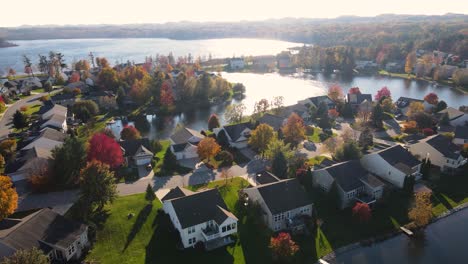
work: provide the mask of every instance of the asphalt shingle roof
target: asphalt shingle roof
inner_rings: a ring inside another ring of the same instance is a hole
[[[351,160],[353,161],[348,161],[336,164],[329,167],[324,168],[335,180],[338,185],[346,192],[351,191],[363,186],[363,184],[360,179],[367,176],[366,175],[370,173],[364,169],[360,164],[359,160]]]
[[[455,129],[455,138],[468,139],[468,126],[457,126]]]
[[[172,141],[176,144],[188,143],[186,142],[190,141],[188,140],[194,136],[200,138],[204,138],[204,136],[199,132],[192,129],[187,128],[183,128],[181,129],[180,129],[173,134],[170,137]]]
[[[178,198],[193,194],[194,193],[184,188],[181,188],[178,186],[169,191],[161,200],[162,201],[164,201]]]
[[[440,114],[447,114],[450,121],[456,119],[461,116],[464,115],[464,112],[462,112],[452,107],[447,107],[447,108],[438,112]]]
[[[396,145],[391,147],[390,147],[377,152],[375,152],[379,155],[386,161],[391,165],[400,169],[404,169],[405,168],[401,165],[404,165],[410,169],[416,166],[421,163],[420,161],[413,156],[410,152],[405,149],[400,145]],[[407,171],[402,171],[405,172],[409,172]]]
[[[261,124],[266,124],[270,126],[275,130],[279,130],[282,126],[285,119],[282,117],[274,115],[267,113],[257,120]]]
[[[442,135],[438,134],[433,136],[426,139],[426,143],[428,144],[441,153],[446,157],[457,160],[460,156],[458,147],[451,141],[446,137]]]
[[[233,141],[237,141],[242,135],[241,133],[246,129],[252,129],[252,126],[250,122],[245,122],[247,123],[241,123],[232,125],[224,126],[224,129],[229,136]]]
[[[149,139],[147,138],[140,138],[142,139],[127,140],[123,141],[119,141],[120,146],[124,149],[125,154],[124,154],[126,157],[131,156],[133,156],[138,153],[142,151],[143,151],[149,154],[150,153],[152,152],[148,150],[151,149]]]

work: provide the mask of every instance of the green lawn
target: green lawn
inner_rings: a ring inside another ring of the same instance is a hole
[[[29,106],[25,112],[23,113],[29,114],[27,115],[31,116],[37,113],[42,105],[43,104],[34,104],[36,105]]]
[[[162,148],[160,151],[156,153],[154,157],[153,170],[156,176],[165,176],[179,174],[185,174],[191,171],[189,169],[181,166],[177,166],[177,167],[171,170],[164,170],[162,169],[164,161],[164,156],[167,150],[170,146],[171,144],[170,140],[162,140],[160,141]]]
[[[319,155],[320,156],[316,156],[312,158],[311,158],[307,161],[307,165],[312,166],[319,164],[325,159],[329,159],[329,158],[325,156]]]
[[[322,133],[322,129],[321,129],[317,127],[313,127],[313,133],[311,133],[307,134],[307,139],[312,142],[317,143],[319,143],[323,141],[320,138],[320,134]]]
[[[93,135],[93,134],[102,130],[106,127],[106,124],[112,117],[106,114],[104,115],[98,115],[94,117],[92,121],[90,121],[86,124],[81,126],[77,128],[78,137],[82,139],[86,139],[86,140]]]

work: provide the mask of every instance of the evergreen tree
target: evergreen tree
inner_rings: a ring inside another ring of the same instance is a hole
[[[366,149],[370,146],[373,145],[373,135],[371,130],[369,129],[371,128],[366,127],[362,132],[359,137],[359,144],[361,148]]]
[[[220,126],[220,124],[218,116],[216,114],[212,114],[209,118],[208,123],[208,129],[211,131],[213,131],[214,128],[219,128]]]
[[[282,152],[278,152],[274,158],[272,162],[272,173],[277,176],[281,178],[287,178],[288,166],[287,161],[283,153]]]
[[[86,165],[86,158],[87,152],[84,144],[81,140],[76,137],[71,137],[66,139],[62,145],[52,150],[52,157],[54,161],[52,165],[52,171],[55,182],[59,185],[73,186],[79,183],[80,170]]]
[[[371,117],[373,125],[377,128],[382,128],[383,126],[383,110],[380,104],[378,102],[374,108],[373,107],[372,117]]]
[[[121,87],[119,87],[117,91],[116,100],[116,102],[120,110],[123,110],[125,106],[124,102],[125,98],[125,92],[123,88]]]
[[[423,178],[423,179],[428,180],[430,175],[431,161],[429,158],[427,158],[423,160],[421,167],[421,171]]]
[[[164,156],[163,164],[162,168],[165,170],[173,170],[177,165],[177,160],[175,156],[172,152],[170,148],[167,148],[167,149]]]
[[[403,187],[403,189],[406,193],[411,194],[413,192],[415,181],[415,177],[412,175],[405,177]]]
[[[150,203],[152,203],[153,200],[155,200],[156,196],[153,190],[153,189],[150,184],[148,184],[146,190],[145,199]]]
[[[15,128],[20,129],[21,129],[27,126],[28,124],[28,116],[20,111],[18,110],[14,113],[13,118],[13,124]]]
[[[229,141],[227,137],[226,133],[223,129],[218,132],[217,137],[216,139],[218,143],[221,147],[226,148],[229,146]]]

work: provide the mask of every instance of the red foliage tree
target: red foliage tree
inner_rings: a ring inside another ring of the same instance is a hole
[[[74,72],[71,76],[69,80],[70,83],[74,83],[80,81],[80,74],[78,72]]]
[[[89,146],[87,156],[88,161],[97,160],[109,165],[112,168],[117,168],[122,164],[124,160],[122,151],[120,145],[113,139],[109,137],[103,133],[98,133],[93,135],[93,136],[89,141]]]
[[[330,98],[331,99],[336,102],[339,101],[343,100],[344,94],[342,88],[338,85],[332,85],[330,88],[329,86],[328,95]]]
[[[353,217],[361,223],[366,223],[370,220],[371,216],[371,211],[367,203],[357,203],[356,204],[352,209],[352,211]]]
[[[273,253],[276,258],[283,260],[285,260],[294,256],[299,250],[299,246],[292,240],[290,234],[288,233],[282,232],[280,233],[279,233],[277,237],[272,237],[270,240],[270,244],[269,246]]]
[[[385,97],[387,98],[391,98],[391,93],[389,89],[385,86],[383,87],[379,90],[375,96],[375,100],[378,101],[379,101],[383,98]]]
[[[166,81],[162,84],[161,90],[160,101],[162,105],[168,107],[172,106],[174,102],[174,98],[171,85],[170,82]]]
[[[339,116],[339,112],[335,109],[331,109],[328,111],[328,115],[333,118],[337,118]]]
[[[430,136],[435,134],[434,130],[430,128],[424,128],[423,130],[422,128],[422,133],[426,136]]]
[[[348,94],[361,94],[359,87],[353,87],[349,89]]]
[[[130,125],[125,125],[120,134],[122,140],[129,140],[142,138],[140,133],[135,127]]]
[[[428,103],[432,105],[437,105],[438,101],[438,97],[437,94],[433,93],[431,93],[427,94],[424,98],[424,100]]]

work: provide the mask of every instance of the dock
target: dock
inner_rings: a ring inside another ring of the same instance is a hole
[[[400,227],[400,228],[405,234],[409,236],[413,236],[413,232],[408,229],[404,227]]]

